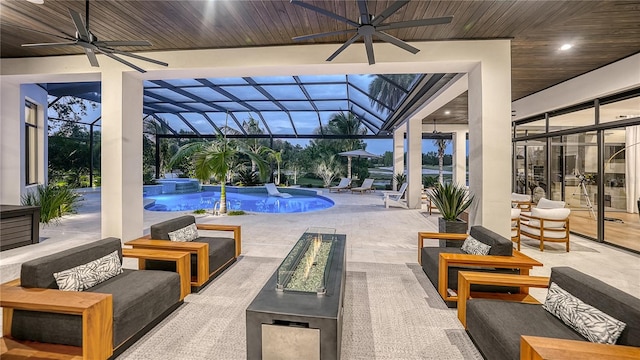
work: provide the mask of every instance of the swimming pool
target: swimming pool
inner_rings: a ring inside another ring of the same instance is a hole
[[[310,191],[308,195],[296,194],[289,198],[284,198],[269,196],[265,193],[254,192],[248,193],[239,193],[227,191],[227,210],[242,210],[251,212],[270,213],[298,213],[316,211],[326,209],[334,206],[334,202],[326,197],[313,195]],[[156,211],[189,211],[201,209],[209,210],[213,209],[215,203],[219,201],[220,195],[219,191],[206,191],[197,193],[158,195],[148,196],[144,197],[155,201],[145,206],[145,210]]]

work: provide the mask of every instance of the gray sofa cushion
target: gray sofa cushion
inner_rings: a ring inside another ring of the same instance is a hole
[[[488,255],[513,256],[513,244],[511,240],[503,237],[496,233],[492,231],[481,226],[472,226],[470,230],[470,236],[492,247],[491,248]]]
[[[209,244],[209,269],[211,273],[230,260],[235,257],[235,242],[233,238],[223,237],[199,237],[192,242],[205,242]],[[180,217],[168,220],[151,226],[150,229],[152,239],[163,240],[169,240],[168,233],[185,227],[196,222],[194,216],[186,215]],[[171,262],[151,260],[147,260],[145,265],[147,269],[175,271],[175,263]],[[192,276],[197,276],[197,255],[191,254],[191,272]]]
[[[568,267],[553,267],[550,281],[555,283],[568,292],[586,303],[627,324],[624,330],[617,341],[618,345],[640,346],[640,299],[637,298],[590,276]]]
[[[213,237],[200,237],[193,241],[196,242],[203,242],[209,244],[209,271],[212,272],[235,257],[235,242],[233,238]],[[146,269],[153,270],[175,271],[175,262],[162,261],[156,260],[146,260],[145,265]],[[196,254],[191,254],[191,276],[197,276],[197,270],[198,266]]]
[[[178,273],[159,271],[138,271],[125,269],[123,273],[85,291],[90,292],[113,294],[113,342],[114,348],[142,329],[168,309],[179,302],[180,294],[180,279]],[[80,316],[14,310],[12,326],[12,336],[18,339],[77,346],[82,346],[82,324]]]
[[[138,332],[172,306],[179,302],[181,289],[180,276],[175,272],[140,270],[128,271],[117,277],[96,286],[88,290],[93,292],[113,294],[114,303],[113,310],[114,324],[113,329],[114,345],[123,343],[128,338]]]
[[[21,267],[21,286],[33,288],[46,288],[59,289],[53,274],[54,273],[69,269],[92,261],[116,251],[122,263],[122,248],[120,239],[114,238],[106,238],[101,240],[36,259],[23,263]]]
[[[150,226],[150,234],[152,239],[163,240],[170,240],[168,233],[181,229],[191,224],[196,224],[195,217],[190,215],[186,215],[179,217],[155,224]]]
[[[448,253],[463,254],[460,248],[423,247],[422,252],[422,266],[423,270],[436,289],[438,289],[438,266],[440,253]],[[509,274],[519,274],[519,269],[506,269],[484,268],[472,266],[464,267],[456,267],[450,266],[448,272],[448,288],[455,290],[458,288],[458,271],[495,272]],[[476,285],[472,285],[471,289],[474,291],[501,292],[510,292],[514,293],[519,291],[518,287],[507,287]],[[456,306],[455,302],[448,302],[447,306]]]
[[[474,342],[486,359],[499,360],[512,360],[520,358],[520,335],[526,335],[586,341],[582,336],[575,332],[550,313],[543,309],[541,305],[517,303],[497,300],[477,299],[470,299],[467,303],[467,329]]]

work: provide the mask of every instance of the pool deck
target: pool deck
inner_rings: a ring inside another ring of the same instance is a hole
[[[427,210],[410,210],[399,208],[384,209],[381,191],[359,195],[348,192],[332,193],[323,190],[322,195],[335,201],[335,206],[329,209],[305,213],[268,214],[264,213],[253,213],[237,216],[194,215],[199,223],[229,224],[242,225],[242,251],[245,256],[284,258],[301,234],[309,227],[328,227],[347,235],[347,262],[417,264],[417,231],[437,231],[437,213],[429,217]],[[571,235],[571,252],[565,253],[563,244],[545,244],[545,252],[538,251],[538,242],[522,239],[522,252],[544,263],[544,267],[534,268],[531,275],[548,276],[552,266],[570,266],[598,278],[635,296],[640,298],[640,255]],[[77,214],[65,217],[58,225],[41,226],[41,243],[0,252],[0,280],[4,282],[19,277],[19,265],[26,261],[89,242],[101,239],[100,192],[85,192]],[[192,212],[156,212],[144,210],[143,233],[149,233],[149,225]],[[134,259],[126,259],[124,267],[136,268],[138,262]],[[531,294],[544,300],[545,290],[541,290]]]

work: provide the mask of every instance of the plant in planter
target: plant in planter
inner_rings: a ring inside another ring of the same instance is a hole
[[[467,229],[467,223],[457,218],[473,203],[474,197],[470,195],[466,187],[453,183],[446,184],[437,184],[429,194],[429,196],[433,204],[439,211],[442,217],[439,220],[439,232],[448,233],[466,233]],[[440,240],[440,247],[445,246],[449,247],[454,246],[460,247],[463,243],[459,241],[451,242]]]
[[[29,192],[21,197],[21,203],[25,206],[40,206],[40,222],[44,224],[49,224],[53,222],[57,224],[62,216],[69,214],[75,213],[80,199],[80,195],[76,193],[70,188],[66,186],[56,186],[52,184],[38,185],[35,191]]]

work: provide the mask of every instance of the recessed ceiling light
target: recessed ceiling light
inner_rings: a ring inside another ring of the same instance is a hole
[[[29,2],[36,4],[44,4],[44,0],[26,0]]]
[[[445,110],[445,115],[449,115],[451,113],[448,109],[446,112]]]
[[[564,51],[569,49],[572,48],[573,45],[571,44],[565,44],[561,46],[560,49],[561,50],[563,50]]]

